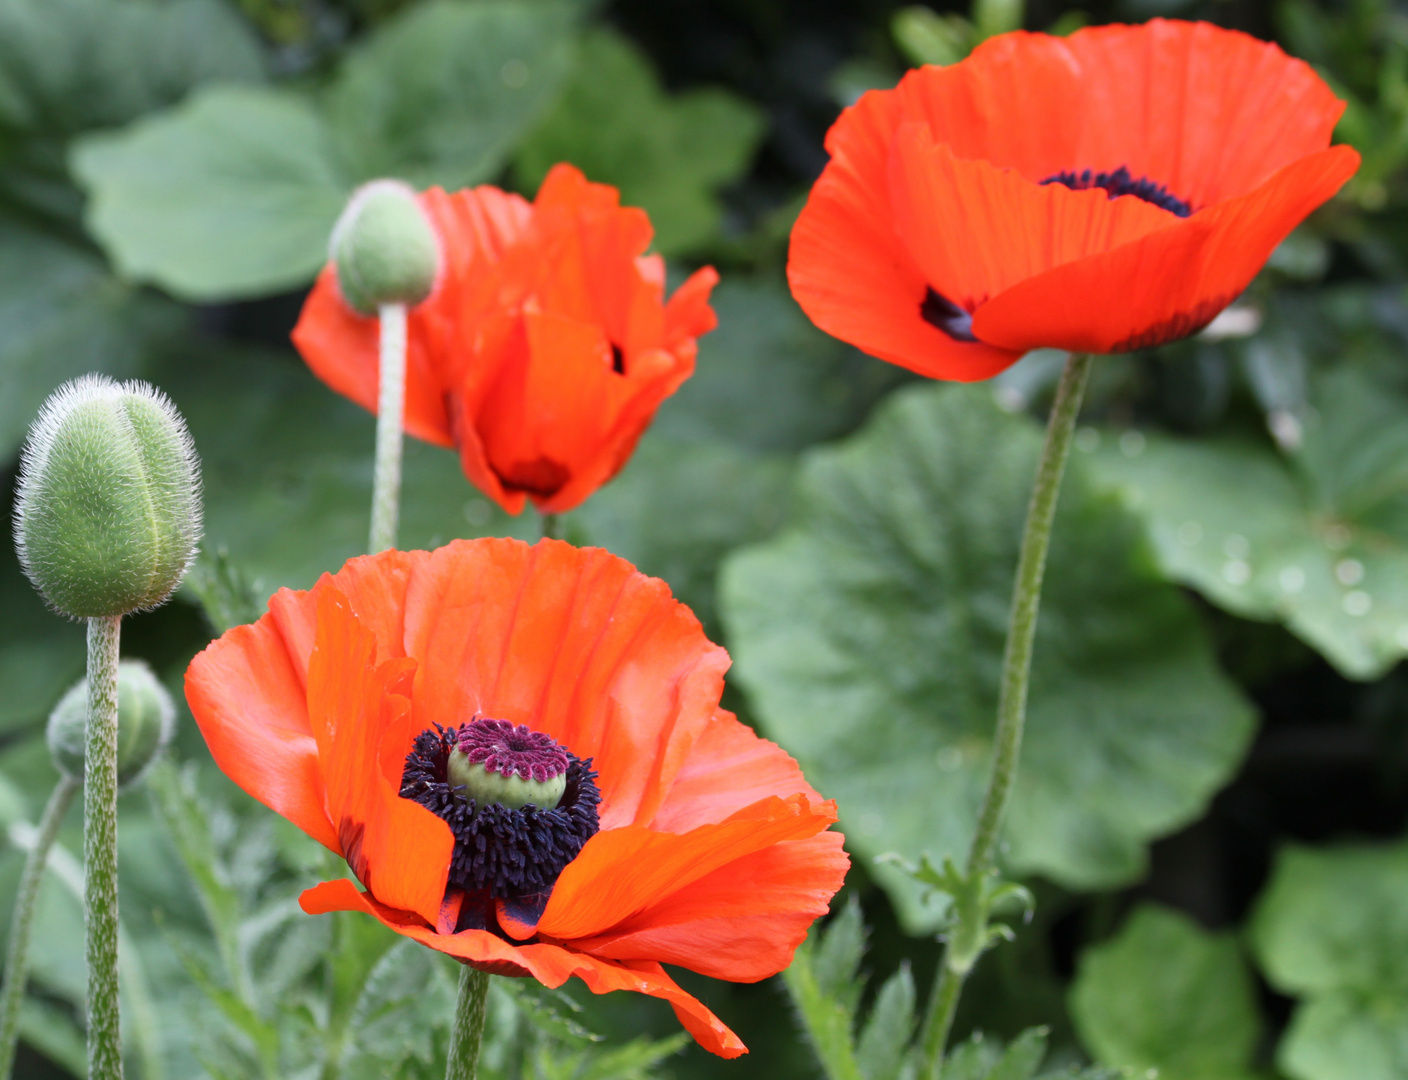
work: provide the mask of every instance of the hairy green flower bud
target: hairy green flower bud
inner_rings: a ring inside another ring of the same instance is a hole
[[[140,778],[169,742],[174,727],[175,709],[170,695],[148,666],[142,661],[122,661],[118,668],[118,782],[120,786],[129,786]],[[71,777],[81,779],[84,773],[88,699],[88,683],[86,677],[70,688],[49,716],[47,739],[52,758],[59,769]]]
[[[135,381],[119,384],[103,376],[90,375],[65,384],[48,399],[31,427],[21,460],[14,525],[21,565],[45,600],[58,612],[77,618],[114,616],[159,605],[175,590],[193,559],[200,532],[201,507],[198,462],[186,425],[169,400],[149,385]]]
[[[353,195],[334,228],[330,244],[330,258],[335,267],[341,295],[353,309],[367,316],[375,313],[380,305],[398,303],[414,306],[430,294],[438,272],[440,255],[435,233],[419,205],[414,190],[397,180],[377,180],[363,186]]]

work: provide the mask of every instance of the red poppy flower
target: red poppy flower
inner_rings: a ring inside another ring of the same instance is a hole
[[[661,403],[694,371],[697,338],[716,324],[707,299],[718,276],[711,267],[698,270],[665,302],[665,268],[660,256],[644,254],[653,232],[645,211],[620,205],[616,188],[588,182],[574,167],[559,164],[546,178],[533,203],[488,185],[454,193],[432,188],[419,198],[440,240],[444,264],[433,294],[409,313],[405,429],[422,440],[457,448],[466,477],[511,514],[520,512],[528,495],[543,512],[557,513],[576,506],[620,471]],[[304,306],[292,339],[314,373],[331,387],[374,413],[377,406],[378,320],[360,316],[341,300],[332,266],[324,269]]]
[[[841,884],[847,867],[833,803],[820,799],[791,758],[718,707],[728,658],[663,584],[602,550],[496,539],[454,542],[434,552],[390,552],[354,559],[307,591],[280,590],[259,622],[233,629],[195,658],[186,675],[187,700],[218,764],[243,789],[346,859],[365,891],[346,879],[324,883],[302,894],[304,911],[362,910],[400,933],[489,972],[533,977],[554,988],[576,974],[596,993],[625,988],[665,999],[701,1045],[727,1058],[746,1052],[740,1039],[664,972],[664,962],[725,980],[751,982],[779,972]],[[470,799],[485,780],[538,792],[530,798]]]
[[[1091,27],[1065,38],[1018,32],[989,39],[960,64],[912,70],[892,91],[871,91],[839,118],[826,139],[831,158],[793,230],[788,273],[794,295],[818,327],[875,355],[932,377],[968,381],[990,377],[1038,346],[1109,354],[1160,344],[1196,332],[1235,299],[1290,230],[1337,191],[1359,166],[1355,150],[1328,144],[1343,105],[1311,68],[1268,43],[1207,24],[1155,20],[1146,25]]]

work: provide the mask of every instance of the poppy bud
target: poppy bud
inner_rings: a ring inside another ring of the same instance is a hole
[[[428,297],[438,272],[439,250],[436,236],[419,205],[414,190],[397,180],[377,180],[363,186],[353,195],[334,228],[330,244],[330,260],[335,266],[339,288],[346,303],[362,315],[374,315],[380,305],[398,303],[413,306]]]
[[[140,661],[123,661],[118,668],[118,785],[126,787],[138,780],[169,742],[174,726],[175,709],[170,695],[147,665]],[[47,725],[47,739],[53,762],[63,773],[80,780],[84,771],[88,700],[88,685],[86,677],[71,687],[51,713]]]
[[[460,729],[456,744],[449,754],[446,766],[450,786],[480,807],[497,803],[513,811],[532,803],[543,810],[556,809],[566,790],[569,761],[565,751],[546,734],[502,720],[477,719]]]
[[[110,617],[159,605],[174,592],[194,557],[201,519],[198,461],[184,421],[168,399],[148,384],[136,381],[119,384],[101,375],[89,375],[65,384],[48,399],[31,427],[22,456],[15,512],[15,535],[21,564],[33,584],[54,609],[73,618]]]

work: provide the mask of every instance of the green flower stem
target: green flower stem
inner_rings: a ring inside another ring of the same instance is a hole
[[[49,854],[65,816],[81,783],[69,775],[62,775],[53,790],[40,821],[35,842],[26,859],[12,916],[3,986],[0,990],[0,1078],[10,1078],[18,1039],[20,1007],[24,998],[28,971],[28,948],[35,902],[44,876]]]
[[[486,1015],[489,974],[464,964],[460,973],[456,1010],[449,1049],[445,1080],[475,1080]]]
[[[561,539],[561,521],[559,515],[554,513],[546,513],[540,515],[542,539]]]
[[[88,1054],[90,1080],[122,1080],[122,1064],[119,1019],[118,956],[117,806],[118,667],[121,615],[88,619],[88,669],[89,705],[85,765],[85,908],[86,922]]]
[[[1083,394],[1093,360],[1089,354],[1071,354],[1059,382],[1036,475],[1019,554],[1001,682],[993,763],[967,862],[965,895],[955,897],[953,925],[933,990],[922,1036],[926,1077],[939,1080],[946,1044],[963,983],[988,939],[985,903],[981,902],[994,861],[1000,829],[1010,800],[1022,743],[1032,652],[1045,564],[1059,491]]]
[[[378,309],[380,328],[379,391],[376,434],[374,482],[369,551],[375,553],[396,547],[397,539],[403,452],[403,429],[406,367],[407,311],[405,304],[383,304]]]

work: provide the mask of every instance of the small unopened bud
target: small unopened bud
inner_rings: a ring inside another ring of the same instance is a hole
[[[175,711],[171,696],[147,665],[140,661],[122,661],[118,668],[118,785],[126,787],[137,781],[169,742],[174,726]],[[88,683],[86,677],[70,688],[49,716],[47,739],[52,758],[59,769],[75,779],[82,779],[84,771],[88,700]]]
[[[397,180],[377,180],[363,186],[353,195],[334,228],[330,244],[330,258],[335,267],[342,297],[353,309],[367,316],[375,313],[380,305],[397,303],[412,306],[425,299],[432,291],[439,267],[439,248],[435,233],[419,205],[414,190]]]
[[[66,383],[48,399],[31,427],[21,460],[14,524],[20,562],[35,587],[55,610],[75,618],[115,616],[160,605],[175,590],[193,559],[200,532],[201,507],[198,462],[186,425],[168,398],[150,386],[136,381],[120,384],[97,374]]]

